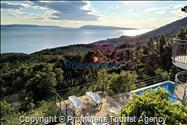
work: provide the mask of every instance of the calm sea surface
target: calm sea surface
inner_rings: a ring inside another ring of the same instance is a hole
[[[1,51],[2,53],[11,52],[17,52],[30,53],[44,49],[48,48],[52,48],[61,46],[65,46],[75,44],[82,44],[91,43],[99,40],[103,40],[105,39],[119,37],[122,35],[129,35],[131,36],[147,32],[148,30],[101,30],[97,30],[73,29],[68,29],[38,28],[29,28],[23,27],[25,28],[14,27],[11,27],[7,28],[2,28],[1,31]]]

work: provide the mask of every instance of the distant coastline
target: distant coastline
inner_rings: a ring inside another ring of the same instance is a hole
[[[187,17],[183,18],[174,22],[172,22],[161,27],[156,29],[147,31],[143,29],[133,30],[133,28],[132,28],[125,30],[121,30],[124,28],[118,27],[110,27],[103,26],[89,25],[78,28],[69,28],[53,26],[26,25],[1,25],[1,41],[2,47],[1,52],[6,53],[14,52],[19,53],[31,53],[49,48],[63,47],[65,46],[81,44],[88,44],[92,43],[100,45],[105,44],[110,44],[114,46],[117,46],[122,45],[126,43],[135,43],[139,42],[139,43],[148,41],[151,38],[155,36],[164,35],[168,35],[172,36],[176,34],[181,27],[187,27]],[[113,29],[115,30],[110,30]]]
[[[5,24],[4,26],[4,24],[0,26],[3,28],[9,28],[14,27],[14,28],[18,27],[22,27],[23,29],[23,27],[28,28],[52,28],[65,29],[69,29],[76,30],[81,29],[96,30],[138,30],[138,28],[120,27],[109,26],[93,25],[84,25],[78,28],[64,27],[59,26],[55,26],[39,25],[23,24]]]

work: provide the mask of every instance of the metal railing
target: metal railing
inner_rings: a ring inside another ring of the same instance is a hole
[[[59,106],[58,106],[61,112],[61,115],[64,116],[66,123],[66,125],[75,125],[75,120],[71,121],[69,121],[67,120],[68,116],[71,116],[73,118],[79,118],[79,123],[80,121],[81,125],[86,125],[80,120],[82,119],[78,117],[74,110],[69,107],[61,96],[57,93],[55,89],[53,91],[56,105],[58,102],[59,104]]]
[[[73,86],[66,88],[58,90],[55,91],[59,94],[58,95],[60,96],[64,99],[68,99],[67,97],[71,96],[72,94],[72,90],[78,90],[78,93],[77,94],[73,93],[77,96],[81,96],[85,94],[88,90],[90,90],[94,92],[95,92],[94,87],[94,86],[98,84],[95,83],[88,83],[90,84],[86,84]],[[146,78],[136,81],[134,84],[136,88],[139,88],[155,84],[161,82],[169,80],[171,81],[175,81],[175,74],[171,75],[171,73],[169,78],[169,76],[167,77],[163,77],[162,75],[158,75],[151,77]],[[106,91],[111,89],[113,88],[108,88],[107,85],[104,86],[100,88],[97,88],[97,91]],[[114,93],[117,94],[121,94],[119,93]]]
[[[174,40],[172,53],[172,57],[173,63],[177,62],[182,63],[187,65],[187,40],[175,39]]]
[[[175,76],[175,81],[177,84],[176,88],[175,86],[175,91],[177,98],[178,98],[183,102],[181,103],[186,104],[186,95],[187,81],[187,71],[180,71],[182,72],[178,72]]]
[[[187,71],[180,71],[182,72],[178,72],[175,77],[175,82],[179,84],[183,84],[187,83]]]

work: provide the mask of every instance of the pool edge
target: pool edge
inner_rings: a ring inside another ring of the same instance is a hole
[[[171,84],[175,84],[175,82],[168,80],[163,82],[162,82],[151,85],[144,87],[134,90],[130,91],[130,94],[134,93],[138,91],[140,91],[154,87],[159,85],[164,84],[168,82],[173,83]]]

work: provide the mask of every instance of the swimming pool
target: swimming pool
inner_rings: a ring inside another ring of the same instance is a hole
[[[179,101],[175,93],[175,88],[176,84],[174,82],[170,81],[166,81],[164,82],[158,83],[153,85],[142,88],[132,91],[130,92],[132,93],[136,93],[138,95],[144,95],[142,94],[146,91],[154,90],[158,88],[159,87],[163,88],[165,90],[169,93],[169,100],[174,103],[175,103]]]

